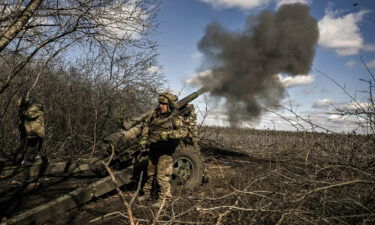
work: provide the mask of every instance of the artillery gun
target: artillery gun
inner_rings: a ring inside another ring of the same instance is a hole
[[[128,120],[122,124],[123,129],[106,137],[103,144],[106,145],[99,154],[107,153],[107,162],[114,168],[118,170],[125,168],[132,167],[135,173],[139,172],[144,165],[141,160],[145,158],[142,151],[143,150],[138,144],[141,135],[143,123],[148,116],[154,112],[151,110]],[[192,142],[189,136],[180,142],[173,156],[174,162],[173,167],[173,171],[171,180],[172,186],[181,186],[189,188],[194,188],[200,184],[202,177],[202,161],[200,157],[198,145]],[[206,91],[202,88],[177,102],[175,109],[172,116],[181,116],[185,119],[188,118],[194,106],[189,103]],[[95,163],[93,163],[91,168],[100,174],[103,170],[103,168],[95,168]],[[98,158],[103,159],[102,154]]]
[[[31,167],[29,176],[36,176],[53,175],[65,173],[76,173],[90,170],[102,176],[106,174],[102,167],[103,162],[107,163],[112,169],[116,170],[114,173],[119,185],[128,184],[133,181],[138,181],[142,170],[144,172],[147,159],[147,153],[138,144],[141,135],[143,122],[153,111],[149,111],[126,121],[123,125],[123,129],[108,136],[102,141],[105,150],[100,147],[97,156],[87,160],[83,163],[71,162],[63,162],[44,165],[36,165]],[[100,196],[114,190],[115,186],[108,175],[87,186],[73,191],[67,194],[8,219],[0,224],[19,224],[40,223],[61,213],[85,203],[96,197]],[[193,143],[189,138],[181,140],[173,156],[173,171],[171,179],[171,183],[172,187],[187,188],[194,188],[200,185],[202,178],[203,164],[198,145]],[[188,104],[206,91],[202,88],[177,102],[173,116],[181,116],[187,118],[195,106]],[[11,176],[23,176],[22,168],[12,167],[0,168],[0,174],[2,177]]]

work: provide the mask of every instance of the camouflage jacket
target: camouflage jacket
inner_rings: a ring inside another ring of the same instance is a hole
[[[160,114],[158,110],[156,110],[146,118],[142,132],[142,139],[148,139],[150,143],[154,143],[163,142],[160,135],[164,131],[168,133],[168,139],[172,139],[174,140],[183,138],[187,136],[188,131],[181,116],[176,116],[171,114],[169,115],[164,115]]]
[[[45,136],[44,118],[43,115],[42,107],[36,104],[32,104],[31,106],[27,108],[24,112],[24,124],[26,132],[28,138],[35,138],[39,137],[44,138]]]
[[[188,133],[187,137],[191,139],[193,141],[197,141],[198,139],[197,119],[197,115],[195,111],[195,108],[193,108],[191,112],[187,115],[184,118],[185,126],[187,127]]]

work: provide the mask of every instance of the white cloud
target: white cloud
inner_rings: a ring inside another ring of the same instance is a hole
[[[347,67],[350,68],[354,67],[357,63],[353,60],[351,60],[345,63],[346,68]]]
[[[313,75],[299,75],[291,77],[292,76],[284,76],[280,74],[279,73],[278,77],[282,85],[287,88],[292,87],[299,86],[308,85],[314,82],[315,79]],[[213,75],[211,70],[206,70],[190,76],[190,77],[185,80],[185,83],[196,86],[201,86],[200,81],[201,77],[209,78]],[[214,86],[219,84],[215,83],[215,79],[212,79],[211,78],[212,82],[209,86],[216,87]]]
[[[284,111],[277,111],[278,115],[273,113],[264,113],[261,122],[256,128],[259,129],[267,129],[286,130],[290,130],[294,131],[298,128],[299,131],[312,131],[312,130],[321,132],[326,131],[325,129],[335,132],[341,133],[342,132],[351,132],[355,130],[361,133],[366,133],[366,130],[358,130],[358,122],[360,122],[358,118],[350,117],[343,117],[339,115],[325,112],[312,112],[298,113],[298,116],[307,120],[305,121],[302,120],[296,120],[296,116],[290,112]],[[315,125],[312,125],[306,121],[311,121]],[[290,125],[294,123],[294,126]],[[323,127],[324,129],[318,128]]]
[[[211,5],[216,8],[235,8],[246,9],[244,10],[255,8],[257,7],[266,5],[271,2],[276,2],[277,7],[279,7],[284,4],[300,3],[309,4],[310,4],[312,0],[199,0],[207,4]]]
[[[190,77],[185,80],[185,84],[186,83],[191,85],[200,86],[200,84],[199,79],[203,77],[211,77],[212,75],[212,71],[210,70],[206,70],[201,72],[200,72],[196,74],[191,75]]]
[[[284,76],[280,74],[278,75],[280,80],[280,81],[284,87],[288,88],[289,87],[299,86],[308,85],[314,82],[315,79],[314,76],[310,75],[299,75],[291,77],[292,76]]]
[[[308,85],[314,82],[315,79],[313,75],[305,75],[289,76],[278,74],[278,77],[283,86],[287,88],[290,87]],[[187,79],[184,81],[188,84],[195,85],[199,85],[200,78],[204,77],[208,77],[212,76],[212,71],[210,70],[206,70],[192,75]]]
[[[326,109],[333,104],[334,101],[331,99],[329,99],[325,98],[327,99],[322,99],[318,100],[313,103],[312,108],[319,109]]]
[[[216,8],[234,8],[247,9],[251,9],[259,6],[268,4],[271,1],[269,0],[199,0],[201,1],[211,5]]]
[[[319,44],[329,49],[333,49],[337,54],[342,56],[351,55],[357,54],[364,46],[364,41],[359,29],[358,23],[360,22],[365,14],[369,12],[363,10],[357,13],[352,13],[341,16],[335,11],[327,10],[325,16],[318,22],[320,33],[320,37]]]
[[[372,112],[373,110],[373,106],[369,103],[371,102],[362,102],[356,101],[358,102],[353,102],[342,104],[336,107],[338,111],[343,112],[355,113],[362,112]]]
[[[363,46],[363,50],[366,51],[370,52],[375,51],[375,44],[366,44]]]
[[[287,98],[285,99],[283,99],[280,104],[282,106],[286,108],[291,109],[297,108],[303,106],[294,100]]]
[[[106,31],[108,36],[104,40],[110,41],[113,39],[129,38],[134,40],[138,40],[142,38],[143,33],[147,30],[149,22],[149,15],[147,14],[147,10],[151,10],[152,6],[148,6],[151,8],[142,8],[142,4],[138,4],[136,0],[131,0],[126,2],[116,1],[112,4],[104,8],[98,8],[98,15],[101,15],[97,19],[103,26],[104,31]]]
[[[152,74],[158,74],[162,72],[162,69],[160,67],[156,66],[152,66],[148,68],[147,71]]]
[[[309,0],[277,0],[277,7],[279,7],[284,4],[290,4],[297,3],[301,3],[309,5],[311,1]]]
[[[355,130],[360,133],[366,133],[366,127],[357,126],[360,124],[366,124],[363,119],[356,117],[340,116],[332,107],[330,110],[308,111],[302,111],[298,112],[294,108],[293,114],[287,110],[277,110],[263,113],[260,121],[253,122],[249,121],[244,121],[239,125],[242,127],[254,127],[257,129],[285,130],[314,131],[322,132],[328,130],[334,132],[351,132]],[[222,106],[223,102],[219,104],[212,99],[203,101],[202,97],[196,106],[198,109],[197,111],[203,113],[198,113],[198,123],[202,123],[206,125],[217,126],[229,126],[228,117],[225,110]],[[293,109],[295,105],[294,101],[288,104],[285,99],[282,104],[289,109],[288,105],[293,104]],[[352,104],[345,104],[346,107],[357,108]],[[333,100],[321,100],[321,102],[326,103]],[[297,115],[304,120],[295,117]],[[360,103],[361,105],[365,105],[365,103]]]
[[[375,59],[373,60],[368,63],[366,63],[367,67],[371,68],[375,68]]]
[[[194,60],[198,60],[202,58],[203,56],[203,54],[198,52],[199,53],[195,53],[191,55],[191,58]]]

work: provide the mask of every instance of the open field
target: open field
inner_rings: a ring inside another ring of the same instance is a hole
[[[135,220],[142,224],[215,224],[375,224],[375,140],[374,135],[369,136],[334,134],[263,131],[223,128],[202,127],[200,131],[202,153],[205,159],[206,174],[210,181],[193,190],[174,190],[174,199],[162,210],[150,207],[150,202],[141,204],[134,200],[131,209]],[[129,224],[128,212],[123,202],[116,192],[103,197],[48,221],[48,224]],[[136,189],[136,185],[127,185],[123,190],[126,200],[131,201]],[[27,192],[43,193],[43,185]],[[58,184],[60,189],[64,188],[64,182]],[[67,186],[72,184],[67,182]]]
[[[231,128],[227,128],[201,127],[201,144],[207,148],[214,147],[244,153],[254,157],[265,159],[271,159],[277,161],[283,161],[294,160],[307,165],[326,164],[337,164],[362,167],[373,166],[375,157],[375,135],[344,134],[332,133],[302,132],[280,131]]]

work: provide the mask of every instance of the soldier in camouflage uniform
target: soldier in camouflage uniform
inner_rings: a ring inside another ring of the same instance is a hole
[[[22,160],[21,164],[25,167],[24,174],[24,181],[27,181],[29,178],[29,168],[34,162],[36,158],[41,159],[40,153],[45,135],[44,119],[43,114],[43,107],[39,104],[30,102],[27,98],[22,98],[18,100],[17,104],[19,107],[19,114],[21,123],[20,123],[19,127],[21,138],[21,148],[19,153],[16,158],[16,161],[20,161]]]
[[[185,126],[186,126],[188,130],[188,134],[186,140],[190,142],[189,144],[193,144],[196,149],[198,150],[199,146],[198,145],[198,138],[197,119],[197,115],[194,107],[191,108],[193,109],[186,114],[188,115],[183,115]]]
[[[188,111],[186,115],[183,115],[185,126],[186,126],[188,130],[188,134],[186,139],[183,139],[189,143],[187,144],[192,144],[195,148],[197,154],[201,157],[203,162],[203,157],[201,154],[199,147],[198,140],[199,142],[197,123],[197,115],[194,107],[192,107],[192,111]],[[203,173],[202,182],[206,184],[209,180],[208,173],[206,168],[203,168]]]
[[[159,200],[168,200],[172,197],[171,193],[170,178],[172,174],[173,164],[173,160],[172,156],[181,139],[186,137],[188,133],[187,129],[184,125],[183,117],[174,115],[175,105],[176,107],[177,96],[169,93],[163,93],[158,97],[159,106],[150,116],[145,119],[145,124],[142,131],[142,137],[140,143],[141,145],[148,146],[149,150],[149,157],[147,169],[147,177],[146,182],[143,188],[144,195],[137,200],[142,201],[150,198],[153,181],[155,177],[160,188],[159,195]],[[159,206],[161,201],[158,201],[154,206]]]

